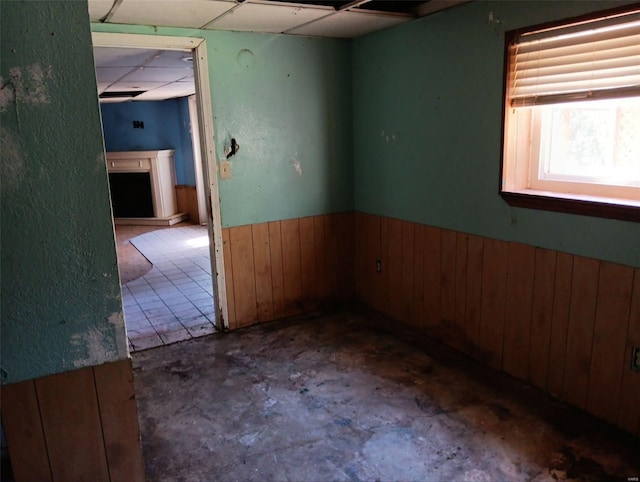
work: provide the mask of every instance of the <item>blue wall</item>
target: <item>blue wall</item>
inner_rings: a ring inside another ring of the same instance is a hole
[[[533,245],[634,266],[640,266],[640,224],[615,220],[509,207],[498,194],[501,150],[505,31],[612,7],[622,2],[531,2],[476,1],[353,41],[353,89],[355,206],[357,210],[489,237]]]
[[[162,149],[175,149],[175,160],[176,180],[179,185],[195,185],[195,176],[193,162],[193,149],[191,139],[187,97],[162,101],[149,101],[101,104],[102,118],[106,152],[119,151],[151,150]],[[144,121],[144,129],[133,128],[133,120]]]

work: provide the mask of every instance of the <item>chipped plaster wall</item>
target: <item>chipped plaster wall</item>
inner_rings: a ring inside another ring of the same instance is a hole
[[[125,358],[127,352],[103,147],[86,2],[51,1],[47,2],[2,2],[1,31],[0,101],[1,181],[1,371],[3,383],[11,383]]]

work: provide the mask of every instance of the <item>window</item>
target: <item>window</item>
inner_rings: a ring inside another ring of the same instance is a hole
[[[567,23],[511,32],[507,37],[507,57],[503,162],[500,194],[512,205],[629,220],[640,221],[640,9],[624,12],[610,12],[597,18],[577,19]]]

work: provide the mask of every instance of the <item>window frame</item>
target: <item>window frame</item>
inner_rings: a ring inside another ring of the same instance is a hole
[[[540,210],[559,212],[635,222],[640,222],[640,202],[636,201],[581,194],[569,194],[560,192],[529,189],[508,189],[504,187],[509,181],[506,169],[516,169],[512,164],[516,162],[507,163],[508,154],[514,155],[515,148],[507,142],[510,128],[513,132],[514,127],[508,125],[510,104],[507,96],[509,89],[510,58],[509,49],[514,40],[525,33],[593,20],[603,17],[629,12],[638,9],[638,3],[626,6],[595,12],[588,14],[516,29],[505,33],[503,76],[503,93],[500,171],[498,191],[503,200],[512,206]],[[531,168],[531,162],[527,161],[526,172]]]

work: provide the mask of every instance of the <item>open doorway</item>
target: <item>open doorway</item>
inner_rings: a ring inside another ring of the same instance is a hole
[[[143,196],[154,198],[148,203],[146,216],[137,216],[136,210],[116,219],[115,227],[121,276],[125,322],[131,350],[138,350],[204,335],[226,329],[226,303],[220,222],[206,51],[203,39],[93,33],[99,89],[103,110],[103,126],[112,193],[118,177],[125,179],[124,190],[132,189],[126,185],[133,182],[134,193],[145,193],[145,187],[135,186],[135,173],[150,186]],[[173,178],[169,184],[160,175],[163,163],[171,164]],[[155,154],[158,168],[143,169]],[[143,117],[154,111],[158,120],[145,123]],[[124,108],[117,108],[117,100],[125,101]],[[128,165],[127,155],[137,157]],[[123,211],[121,207],[113,210],[116,216]],[[161,156],[171,156],[170,161],[163,161]],[[131,135],[146,128],[145,134]]]

